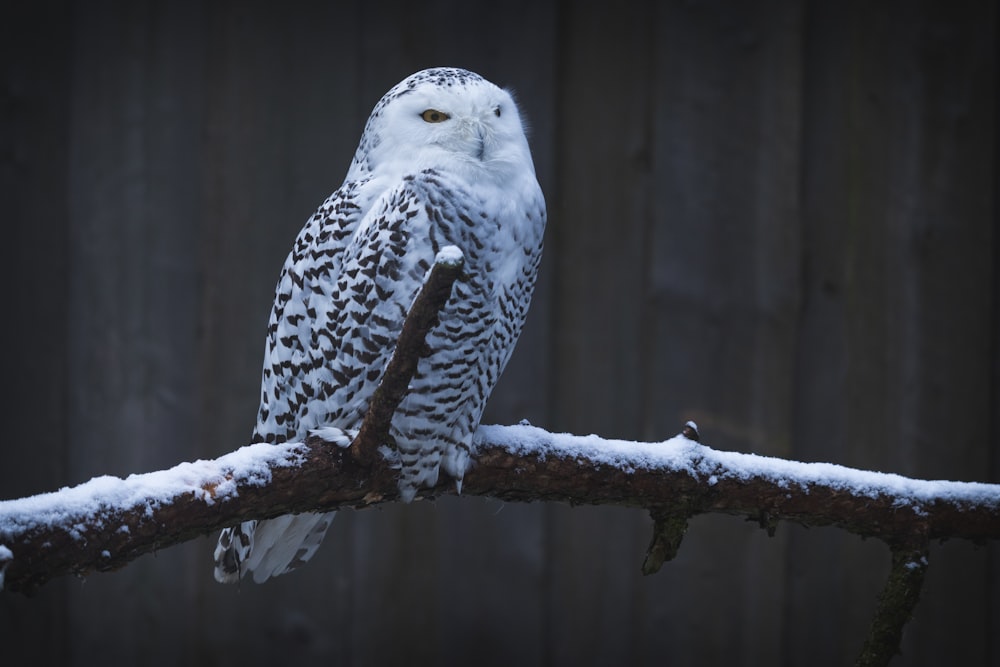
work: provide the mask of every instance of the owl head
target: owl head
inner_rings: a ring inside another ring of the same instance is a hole
[[[434,68],[418,72],[406,78],[385,94],[372,111],[348,175],[349,181],[370,174],[410,172],[429,168],[467,171],[478,178],[486,174],[523,173],[526,167],[534,175],[530,153],[518,109],[511,94],[475,73],[458,68]]]

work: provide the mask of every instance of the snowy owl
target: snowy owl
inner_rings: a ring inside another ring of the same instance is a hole
[[[437,483],[440,467],[460,484],[469,461],[471,441],[489,395],[507,363],[525,320],[540,260],[546,212],[519,112],[510,93],[472,72],[452,67],[418,71],[395,86],[374,106],[342,186],[324,202],[299,233],[280,274],[267,331],[259,413],[252,441],[276,443],[302,440],[315,429],[325,438],[346,445],[354,437],[393,350],[406,314],[440,248],[456,245],[465,255],[464,272],[426,341],[429,349],[390,425],[399,463],[399,490],[408,503],[420,487]],[[215,553],[215,579],[233,583],[250,572],[257,583],[295,568],[313,556],[334,514],[305,513],[246,523],[222,531]]]

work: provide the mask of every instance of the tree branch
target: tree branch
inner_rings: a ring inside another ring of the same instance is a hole
[[[880,596],[868,636],[856,664],[860,667],[879,667],[887,664],[899,651],[904,627],[911,617],[918,601],[928,565],[928,545],[924,542],[915,546],[897,546],[892,549],[892,567],[886,584]]]
[[[679,436],[661,443],[626,442],[552,433],[526,426],[482,426],[478,432],[474,466],[466,473],[462,493],[522,502],[541,501],[646,507],[668,518],[716,512],[741,516],[767,527],[781,520],[813,526],[836,526],[865,537],[877,537],[891,544],[903,544],[915,536],[929,540],[967,539],[979,542],[1000,538],[1000,485],[954,482],[929,482],[824,464],[806,463],[714,450]],[[142,555],[248,519],[265,519],[289,513],[363,507],[399,500],[394,478],[374,475],[345,449],[312,437],[305,443],[253,444],[215,460],[184,463],[169,470],[120,478],[104,477],[53,493],[0,503],[0,543],[13,553],[6,565],[6,590],[27,591],[61,574],[113,570]],[[444,480],[434,488],[421,491],[422,498],[456,493],[452,482]]]

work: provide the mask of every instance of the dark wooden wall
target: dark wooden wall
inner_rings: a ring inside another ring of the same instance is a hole
[[[527,419],[548,429],[635,439],[665,439],[694,417],[711,446],[938,478],[1000,482],[1000,234],[998,230],[998,14],[995,2],[554,2],[471,3],[463,0],[393,3],[137,2],[39,2],[0,9],[0,196],[6,321],[0,498],[46,491],[102,474],[125,475],[221,454],[247,442],[255,415],[264,327],[278,270],[300,224],[342,179],[366,117],[383,91],[414,70],[444,64],[467,67],[516,90],[532,129],[531,142],[550,214],[543,278],[522,343],[489,408],[488,422]],[[341,515],[310,566],[262,586],[222,587],[211,580],[211,537],[146,557],[118,573],[52,583],[30,600],[0,595],[0,652],[4,664],[523,664],[844,665],[857,653],[890,558],[884,546],[825,529],[780,525],[774,538],[735,518],[695,519],[678,558],[653,578],[638,575],[651,524],[639,510],[523,505],[467,498]],[[906,634],[900,665],[1000,665],[1000,550],[956,543],[935,546],[924,597]]]

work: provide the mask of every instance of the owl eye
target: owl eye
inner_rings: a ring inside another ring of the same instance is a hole
[[[421,118],[428,123],[439,123],[449,119],[451,115],[434,109],[427,109],[420,114]]]
[[[499,106],[495,108],[494,112],[496,117],[500,117],[501,115],[501,109]]]

